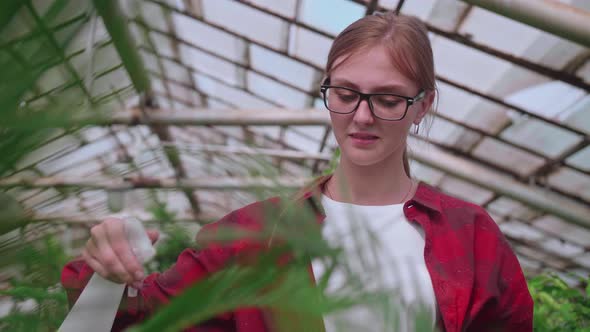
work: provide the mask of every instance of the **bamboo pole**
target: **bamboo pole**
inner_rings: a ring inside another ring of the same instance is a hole
[[[169,147],[175,147],[180,150],[207,153],[224,154],[247,155],[270,157],[274,157],[284,159],[300,159],[309,160],[330,161],[332,158],[330,153],[310,153],[293,150],[283,150],[260,148],[244,146],[228,146],[222,145],[200,144],[163,143],[161,145],[166,148]]]
[[[94,118],[80,119],[88,124],[103,125],[161,125],[184,126],[205,126],[209,125],[224,126],[242,126],[246,125],[265,126],[290,125],[299,126],[314,126],[321,125],[325,126],[330,125],[329,113],[313,109],[297,110],[276,109],[258,110],[247,109],[235,110],[217,110],[205,109],[173,110],[161,109],[161,111],[152,111],[148,110],[150,116],[146,116],[136,110],[117,112],[109,116],[101,118]]]
[[[525,204],[535,209],[552,214],[574,224],[590,229],[590,208],[584,205],[545,190],[539,187],[521,184],[510,177],[468,160],[448,153],[436,147],[432,146],[425,150],[415,150],[411,156],[415,160],[449,174]],[[201,177],[197,179],[151,178],[107,178],[103,177],[74,179],[66,178],[49,177],[33,179],[25,179],[16,177],[0,178],[0,188],[24,187],[29,188],[46,188],[63,187],[114,190],[129,190],[145,188],[219,190],[225,191],[242,190],[258,190],[262,189],[271,190],[279,188],[294,190],[300,188],[306,183],[306,179],[290,177],[279,177],[275,179],[256,177],[225,178],[217,177]]]
[[[426,149],[414,149],[411,153],[410,157],[422,163],[456,177],[492,191],[497,194],[508,197],[525,204],[535,209],[554,215],[574,224],[590,229],[590,207],[561,196],[534,185],[526,185],[516,181],[512,177],[500,173],[462,157],[450,154],[435,146],[430,146]],[[410,137],[409,142],[415,142],[416,138]]]
[[[77,226],[87,228],[100,223],[109,218],[118,217],[116,216],[94,216],[90,217],[82,215],[62,215],[53,214],[49,215],[38,215],[31,218],[29,222],[38,223],[62,224],[70,226]],[[198,218],[183,218],[170,220],[166,220],[166,222],[192,224],[190,223],[206,224],[220,219],[223,215],[216,216],[210,215],[199,215]],[[149,219],[139,219],[147,225],[155,225],[161,223],[163,220]]]
[[[288,189],[294,189],[301,188],[305,183],[305,179],[290,177],[281,177],[274,179],[259,177],[242,177],[238,178],[222,177],[200,177],[197,179],[184,179],[140,177],[117,178],[111,177],[76,178],[52,177],[45,177],[32,179],[28,179],[16,177],[8,177],[6,178],[0,178],[0,188],[24,187],[25,188],[73,188],[102,189],[112,191],[124,191],[137,189],[154,188],[164,189],[219,190],[225,191],[236,190],[275,189],[279,188]]]
[[[590,12],[584,10],[576,7],[553,0],[461,0],[467,3],[487,9],[496,13],[561,37],[578,43],[590,48]]]

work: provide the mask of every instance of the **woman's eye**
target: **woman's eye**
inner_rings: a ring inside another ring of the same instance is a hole
[[[357,97],[357,95],[352,93],[337,93],[337,97],[340,98],[338,99],[344,102],[352,102],[356,101]]]
[[[393,108],[399,105],[401,101],[400,98],[387,96],[380,96],[382,97],[377,98],[376,102],[382,107]]]

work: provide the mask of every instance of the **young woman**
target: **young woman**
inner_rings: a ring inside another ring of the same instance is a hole
[[[432,51],[425,27],[418,19],[389,13],[364,17],[350,25],[335,39],[328,57],[325,82],[320,89],[330,115],[334,134],[341,151],[341,160],[333,175],[320,178],[301,192],[297,199],[316,208],[319,220],[323,220],[323,231],[329,242],[338,242],[338,232],[350,225],[351,211],[370,227],[374,228],[381,246],[374,263],[385,273],[374,287],[398,289],[402,305],[419,304],[429,312],[430,325],[448,331],[532,331],[533,304],[522,272],[514,253],[494,222],[482,208],[446,195],[425,184],[416,182],[411,176],[406,151],[407,137],[413,126],[417,128],[431,110],[436,91]],[[69,263],[63,270],[62,282],[73,301],[94,271],[111,280],[132,285],[139,289],[139,300],[128,299],[127,310],[119,312],[114,329],[120,329],[150,314],[154,308],[196,281],[222,268],[227,261],[245,249],[239,246],[229,246],[224,250],[209,248],[198,250],[187,249],[179,257],[176,265],[164,273],[144,277],[126,242],[122,222],[110,219],[92,228],[92,235],[83,252],[83,259]],[[261,310],[243,309],[213,320],[206,326],[195,327],[195,331],[265,331],[273,328]],[[261,222],[266,202],[258,202],[233,212],[214,224],[203,227],[202,233],[223,224],[250,227]],[[354,309],[346,315],[367,322],[375,313]],[[367,331],[382,331],[383,327],[371,320],[368,326],[358,328]],[[399,330],[412,330],[412,324],[401,318]],[[322,273],[322,266],[314,263],[313,270],[316,275]],[[328,317],[325,324],[329,331],[335,327]],[[155,241],[158,234],[150,233],[150,237]],[[371,283],[372,275],[365,279]]]

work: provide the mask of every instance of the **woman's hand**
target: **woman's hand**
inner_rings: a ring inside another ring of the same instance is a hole
[[[108,218],[101,223],[92,227],[90,231],[91,237],[88,241],[82,253],[82,255],[87,264],[97,273],[104,278],[117,283],[125,283],[134,287],[139,288],[144,277],[143,267],[135,256],[128,241],[123,220],[115,218]],[[159,237],[159,232],[155,230],[148,230],[147,234],[153,245]]]

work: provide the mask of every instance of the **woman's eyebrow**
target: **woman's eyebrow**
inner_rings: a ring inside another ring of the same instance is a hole
[[[401,94],[406,93],[407,87],[401,84],[389,83],[391,84],[386,84],[374,87],[372,87],[368,93],[380,93],[378,92],[387,93],[396,93]],[[358,85],[348,80],[344,79],[336,79],[331,82],[332,85],[341,86],[352,88],[360,91]]]

